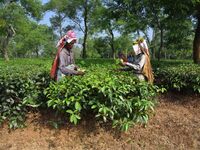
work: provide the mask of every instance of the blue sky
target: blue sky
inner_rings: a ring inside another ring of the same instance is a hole
[[[48,24],[46,25],[50,26],[50,23],[49,18],[53,15],[55,14],[52,12],[46,12],[43,17],[43,19],[39,22],[42,24]],[[42,4],[44,4],[48,2],[50,0],[42,0]]]
[[[52,12],[46,12],[43,17],[43,18],[40,22],[40,24],[48,24],[46,25],[50,26],[50,19],[49,18],[55,14]]]
[[[42,2],[43,4],[48,2],[50,0],[42,0]]]

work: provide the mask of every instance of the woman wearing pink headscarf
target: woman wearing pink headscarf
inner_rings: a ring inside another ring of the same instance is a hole
[[[51,71],[51,77],[58,81],[64,76],[69,75],[82,75],[85,74],[81,71],[77,71],[78,67],[78,66],[75,65],[74,56],[74,54],[72,50],[74,44],[76,43],[77,39],[75,33],[71,30],[69,30],[66,34],[66,35],[61,38],[57,44],[58,51],[55,59],[57,60],[55,65],[53,64]],[[52,70],[55,70],[53,76]],[[55,63],[55,60],[54,61]],[[53,68],[54,66],[54,69]]]
[[[56,46],[57,48],[61,48],[67,43],[72,43],[70,42],[76,43],[77,39],[75,34],[74,31],[70,30],[66,33],[67,34],[63,36],[59,41]]]

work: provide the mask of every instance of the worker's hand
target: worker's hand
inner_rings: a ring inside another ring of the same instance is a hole
[[[127,62],[123,62],[125,61],[121,62],[122,67],[123,66],[127,66],[126,65]]]
[[[78,71],[77,75],[84,75],[85,73],[81,71]]]
[[[85,72],[85,69],[79,68],[78,67],[77,71]]]

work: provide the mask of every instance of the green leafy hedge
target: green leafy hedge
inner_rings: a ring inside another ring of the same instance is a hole
[[[43,93],[44,89],[49,85],[50,80],[49,76],[49,72],[45,71],[44,68],[39,67],[30,65],[26,65],[22,64],[23,65],[15,64],[11,65],[6,64],[0,66],[0,123],[4,123],[2,122],[7,121],[9,122],[9,127],[12,128],[23,127],[26,114],[28,107],[37,107],[41,105],[45,105],[46,102],[45,97]]]
[[[147,84],[146,82],[140,82],[134,77],[132,73],[113,72],[112,68],[110,64],[109,68],[101,65],[92,65],[87,71],[86,75],[82,76],[66,77],[61,81],[57,83],[51,83],[49,87],[44,91],[48,98],[48,106],[53,108],[61,112],[69,115],[70,121],[75,124],[80,120],[83,114],[87,114],[87,112],[93,112],[96,117],[104,121],[112,121],[113,125],[119,127],[123,130],[127,130],[130,126],[136,123],[147,123],[149,116],[149,111],[154,109],[154,103],[153,99],[155,96],[157,88],[155,86]]]
[[[150,85],[145,82],[139,82],[131,72],[118,72],[114,71],[118,66],[115,65],[116,62],[110,59],[101,59],[79,60],[77,62],[79,66],[84,67],[87,71],[84,76],[79,76],[67,77],[58,83],[50,81],[49,72],[52,60],[46,59],[17,59],[9,62],[0,62],[0,124],[8,120],[10,128],[22,127],[27,113],[29,109],[50,107],[69,116],[70,121],[75,124],[85,115],[91,112],[100,120],[113,122],[113,126],[119,127],[123,130],[127,130],[132,125],[136,123],[146,123],[149,117],[150,112],[154,107],[154,99],[155,95],[159,90],[163,91],[165,87],[167,90],[190,91],[200,94],[200,68],[198,65],[194,65],[191,61],[170,61],[152,62],[156,80],[155,84],[164,88],[159,89],[155,86]]]
[[[185,63],[181,64],[177,64],[176,66],[171,66],[169,65],[161,68],[157,68],[155,71],[156,84],[160,86],[164,87],[168,90],[173,90],[182,91],[189,92],[187,91],[198,93],[200,93],[200,66],[190,63]]]
[[[140,82],[131,74],[113,71],[118,66],[115,66],[115,61],[111,60],[98,60],[93,59],[86,62],[82,60],[78,60],[79,65],[83,67],[87,67],[87,73],[83,76],[78,76],[68,77],[58,83],[51,81],[49,77],[49,70],[52,63],[48,60],[36,60],[21,59],[17,60],[14,60],[7,63],[2,63],[0,66],[0,94],[1,98],[0,103],[0,122],[8,121],[10,128],[15,128],[24,126],[24,122],[27,111],[31,108],[39,108],[43,106],[47,110],[47,105],[61,112],[68,114],[71,122],[75,124],[81,119],[82,115],[92,112],[96,115],[96,117],[105,121],[113,121],[113,126],[117,126],[124,130],[127,130],[129,126],[137,122],[141,122],[143,123],[147,122],[149,115],[149,110],[153,109],[155,103],[151,100],[155,95],[155,87],[144,82]]]

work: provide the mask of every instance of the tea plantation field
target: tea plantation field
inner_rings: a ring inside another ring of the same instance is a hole
[[[154,148],[163,147],[174,148],[177,146],[169,136],[173,133],[175,129],[182,135],[181,140],[176,138],[174,140],[180,144],[179,148],[197,148],[200,146],[197,139],[199,138],[199,117],[194,116],[200,112],[196,108],[199,104],[200,81],[200,67],[192,63],[191,61],[181,60],[176,61],[168,60],[158,62],[154,60],[152,63],[154,71],[155,79],[154,85],[139,81],[134,76],[132,72],[124,72],[118,71],[119,66],[115,60],[107,59],[97,59],[77,60],[77,65],[86,70],[85,76],[70,76],[66,77],[60,82],[54,82],[49,76],[52,60],[48,59],[15,59],[8,62],[0,61],[0,121],[1,125],[0,134],[5,135],[5,139],[11,138],[14,141],[18,134],[27,136],[32,135],[40,136],[38,132],[35,132],[31,129],[36,128],[47,135],[52,134],[53,135],[40,142],[36,139],[36,143],[32,142],[36,149],[41,147],[36,144],[38,142],[47,146],[48,145],[53,148],[60,145],[62,150],[63,142],[55,139],[58,135],[54,134],[59,132],[61,138],[76,141],[76,143],[84,143],[87,149],[102,148],[109,147],[113,149],[126,147],[133,148],[150,147]],[[159,142],[149,142],[151,132],[157,139],[161,138]],[[103,144],[94,146],[88,143],[95,143],[95,134]],[[0,147],[8,148],[9,144],[5,140],[0,140]],[[107,140],[100,140],[103,138],[107,138],[116,143],[116,147],[112,147]],[[85,147],[79,147],[74,142],[74,146],[68,143],[71,148],[82,149]],[[10,134],[6,133],[7,127],[11,129],[17,129]],[[193,144],[185,143],[187,138],[193,139]],[[61,130],[68,131],[68,138],[63,134]],[[24,147],[18,142],[18,148],[26,148],[29,144]],[[85,142],[80,138],[74,138],[81,134]],[[16,128],[25,128],[23,132]],[[91,137],[84,137],[84,132]],[[145,140],[141,143],[140,135]],[[191,137],[189,132],[195,133]]]

